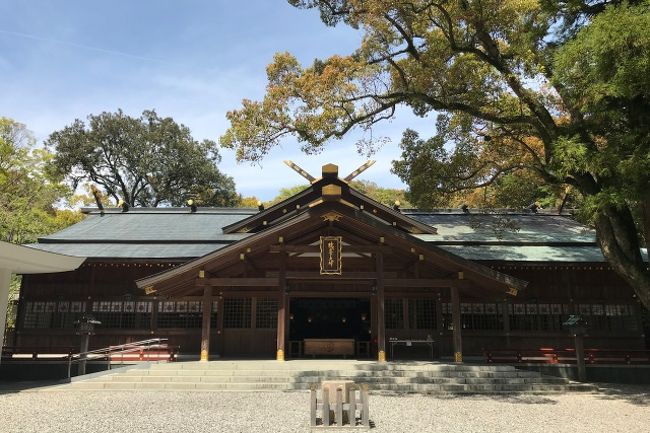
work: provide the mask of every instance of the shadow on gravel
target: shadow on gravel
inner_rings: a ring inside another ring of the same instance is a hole
[[[642,406],[650,406],[650,385],[629,385],[605,383],[598,383],[599,389],[596,395],[599,398],[605,400],[624,400],[631,404]]]
[[[16,393],[24,391],[30,391],[37,390],[40,388],[50,387],[51,386],[65,384],[71,382],[66,379],[64,380],[55,380],[47,381],[43,380],[39,381],[30,381],[8,382],[0,382],[0,395]]]
[[[511,404],[534,405],[538,405],[542,404],[547,405],[553,405],[557,404],[557,401],[544,395],[540,395],[521,393],[513,393],[509,394],[454,394],[429,396],[430,397],[443,400],[459,399],[488,400]]]
[[[485,401],[489,400],[511,404],[534,405],[555,405],[558,401],[543,395],[538,395],[521,393],[501,394],[473,394],[467,393],[445,394],[429,394],[407,393],[396,393],[384,392],[378,393],[370,391],[371,396],[409,398],[421,398],[423,397],[440,400],[449,400],[466,399],[470,400]]]

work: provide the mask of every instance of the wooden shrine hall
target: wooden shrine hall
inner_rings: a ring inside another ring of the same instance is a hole
[[[318,180],[291,163],[311,183],[304,191],[266,209],[211,209],[191,207],[159,209],[85,209],[87,219],[60,232],[42,238],[30,247],[88,258],[79,270],[63,274],[24,276],[14,340],[15,346],[75,346],[74,322],[81,314],[90,313],[101,322],[90,346],[99,347],[152,337],[166,337],[186,355],[200,356],[202,360],[222,358],[318,358],[345,357],[384,360],[402,358],[463,360],[463,356],[481,356],[488,350],[571,346],[571,338],[562,324],[570,314],[583,314],[593,323],[585,344],[610,349],[643,349],[645,344],[639,304],[630,288],[606,265],[592,232],[565,215],[520,211],[502,215],[467,210],[406,211],[381,205],[350,186],[350,181],[371,164],[367,164],[343,179],[336,165],[326,164]],[[504,216],[517,223],[520,229],[496,234],[492,222]]]
[[[159,296],[174,297],[202,293],[203,314],[201,344],[201,359],[207,360],[210,349],[210,305],[233,295],[254,294],[278,300],[277,335],[277,360],[284,360],[291,327],[305,326],[291,320],[291,299],[314,298],[323,299],[322,306],[330,306],[326,299],[347,298],[366,301],[366,318],[370,323],[365,326],[361,321],[340,317],[340,324],[325,319],[318,330],[319,339],[304,338],[303,353],[317,355],[338,354],[356,356],[365,333],[376,337],[378,361],[386,360],[385,299],[407,291],[435,299],[444,291],[448,291],[451,302],[454,354],[457,363],[462,361],[462,339],[460,321],[460,292],[481,291],[514,295],[526,286],[524,282],[449,253],[412,236],[416,234],[436,234],[436,229],[409,218],[397,211],[380,205],[352,189],[347,181],[339,179],[337,166],[329,164],[323,167],[322,176],[307,189],[288,200],[225,228],[224,233],[244,232],[252,234],[245,239],[171,270],[137,281],[138,286]],[[347,338],[338,338],[327,333],[329,327],[333,332],[342,327],[351,331]],[[218,323],[217,334],[222,329]]]

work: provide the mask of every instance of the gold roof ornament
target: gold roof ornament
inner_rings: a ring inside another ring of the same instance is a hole
[[[322,166],[322,177],[325,178],[337,178],[338,176],[338,166],[334,164],[330,163],[329,163]]]
[[[329,184],[322,187],[322,194],[323,198],[327,198],[329,199],[336,198],[340,198],[342,193],[342,189],[339,185]]]
[[[339,221],[342,217],[343,216],[338,213],[334,212],[329,212],[323,215],[322,216],[323,220],[326,221],[332,222]]]
[[[356,169],[343,179],[345,182],[349,182],[355,178],[370,167],[375,164],[376,160],[368,160],[368,161]]]
[[[310,182],[311,183],[313,183],[317,180],[305,170],[303,169],[292,161],[290,160],[285,160],[284,163],[299,174]]]

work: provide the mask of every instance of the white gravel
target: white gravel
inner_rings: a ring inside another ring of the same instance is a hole
[[[92,433],[143,432],[201,433],[216,432],[309,432],[309,393],[173,392],[131,392],[75,391],[28,392],[0,393],[0,433],[31,433],[67,432]],[[583,394],[503,396],[370,396],[371,419],[375,425],[372,432],[446,432],[571,432],[650,432],[650,387],[636,387],[612,388],[596,393]]]

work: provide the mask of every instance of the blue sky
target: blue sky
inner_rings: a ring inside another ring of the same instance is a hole
[[[203,0],[114,0],[101,2],[85,0],[0,0],[0,114],[26,124],[40,141],[77,118],[84,119],[88,114],[121,109],[136,116],[146,109],[156,109],[160,115],[170,116],[190,127],[195,138],[217,140],[227,127],[226,112],[239,107],[242,98],[260,99],[263,95],[266,83],[265,68],[275,52],[289,51],[305,63],[337,53],[348,54],[359,44],[360,34],[345,26],[329,28],[321,24],[317,12],[294,9],[284,0],[213,1]],[[308,156],[301,154],[296,140],[288,139],[258,166],[236,162],[232,152],[223,149],[220,168],[235,179],[239,193],[271,199],[281,187],[303,183],[302,178],[283,165],[282,160],[292,159],[316,176],[325,162],[337,163],[343,175],[365,162],[364,157],[356,153],[355,141],[361,136],[352,134],[346,139],[329,143],[321,154]],[[389,172],[391,160],[399,157],[398,145],[403,129],[412,127],[427,135],[433,131],[433,119],[419,119],[403,108],[395,120],[374,128],[373,137],[387,137],[392,141],[373,157],[379,162],[360,177],[384,186],[403,187],[398,178]]]

